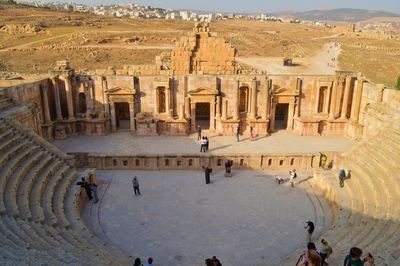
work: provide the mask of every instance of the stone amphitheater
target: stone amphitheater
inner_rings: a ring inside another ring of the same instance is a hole
[[[312,198],[317,232],[313,239],[317,244],[323,238],[328,240],[334,251],[329,261],[331,265],[341,265],[350,248],[355,245],[376,256],[375,265],[400,265],[400,154],[400,92],[381,84],[374,84],[361,74],[350,71],[338,71],[333,76],[287,75],[276,75],[243,69],[235,61],[235,49],[221,38],[209,32],[208,25],[197,25],[194,30],[180,41],[170,55],[158,56],[156,65],[143,67],[129,66],[123,69],[109,69],[87,74],[76,74],[67,61],[59,62],[46,78],[38,80],[9,80],[0,82],[0,194],[0,265],[131,265],[135,256],[145,256],[139,252],[131,253],[115,244],[99,224],[94,225],[87,210],[91,206],[81,188],[75,184],[83,175],[96,181],[94,171],[98,171],[100,195],[106,195],[106,189],[100,182],[107,171],[127,170],[134,175],[140,171],[155,171],[159,173],[188,170],[201,172],[201,165],[210,165],[217,173],[223,171],[223,162],[227,159],[234,159],[234,170],[272,173],[296,168],[301,177],[295,186]],[[276,145],[285,147],[290,136],[298,137],[289,146],[295,146],[308,139],[315,142],[334,141],[339,147],[340,141],[353,140],[345,149],[331,149],[316,144],[312,150],[302,152],[298,150],[272,152],[263,141],[280,138]],[[194,139],[199,124],[218,146],[205,155],[192,151],[186,141]],[[280,251],[279,262],[270,262],[267,256],[249,265],[294,265],[305,246],[301,244]],[[251,148],[229,149],[234,143],[229,141],[239,124],[243,135],[248,136],[251,126],[260,140],[246,142]],[[163,248],[152,250],[157,265],[200,265],[204,260],[181,260],[178,256],[174,263],[157,260]],[[339,186],[337,174],[340,166],[352,173],[343,188]],[[161,147],[170,140],[178,146],[185,146],[175,152]],[[146,144],[139,151],[129,142],[130,138]],[[119,144],[128,147],[107,152],[107,145]],[[222,257],[223,265],[245,265]],[[90,150],[99,146],[97,141],[104,142],[104,149]],[[175,240],[171,235],[167,240],[172,246]],[[240,249],[247,250],[241,243],[238,235]],[[258,250],[265,248],[261,243]]]

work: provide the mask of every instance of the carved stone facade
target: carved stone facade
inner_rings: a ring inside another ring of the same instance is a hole
[[[76,134],[95,135],[102,135],[121,130],[128,130],[135,135],[186,135],[195,131],[197,126],[219,135],[235,135],[238,125],[247,134],[252,126],[254,133],[261,136],[280,130],[286,130],[295,134],[308,136],[327,135],[347,135],[353,138],[361,138],[365,132],[364,128],[369,118],[369,114],[375,103],[390,102],[397,97],[386,97],[393,90],[369,82],[366,78],[347,71],[338,71],[335,75],[329,76],[297,75],[271,75],[256,73],[243,74],[243,70],[236,65],[234,48],[224,40],[209,32],[207,24],[197,24],[193,32],[179,41],[175,49],[169,54],[163,54],[157,57],[157,64],[151,67],[128,67],[100,71],[90,74],[77,74],[66,61],[58,62],[57,67],[50,72],[50,77],[41,81],[11,86],[5,89],[6,95],[18,103],[32,103],[34,98],[40,112],[37,124],[41,127],[41,134],[48,139],[61,138]],[[23,95],[26,91],[33,93],[34,97]]]

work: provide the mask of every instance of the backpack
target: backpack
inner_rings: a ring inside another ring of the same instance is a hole
[[[297,178],[297,173],[295,171],[293,178]]]

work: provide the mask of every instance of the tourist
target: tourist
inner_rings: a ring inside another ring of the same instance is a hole
[[[132,266],[143,266],[142,262],[141,264],[141,259],[140,258],[136,258],[134,262],[134,265]]]
[[[370,254],[372,253],[368,253],[368,256],[363,259],[364,265],[365,266],[375,266],[374,257]]]
[[[326,261],[327,258],[331,255],[333,251],[331,247],[329,246],[328,242],[324,239],[321,240],[322,245],[319,253],[321,257],[322,261],[322,265],[328,265],[328,263]]]
[[[275,178],[275,180],[279,185],[284,182],[284,180],[281,176],[277,175]]]
[[[291,170],[293,171],[289,171],[290,179],[290,181],[291,187],[294,187],[294,179],[297,178],[297,174],[295,169]]]
[[[213,256],[211,260],[211,265],[216,266],[222,266],[221,262],[215,257],[217,256]]]
[[[94,183],[93,183],[89,186],[91,187],[91,191],[93,195],[95,202],[94,200],[94,204],[98,203],[99,201],[98,195],[97,192],[97,185]]]
[[[205,138],[205,150],[208,151],[209,149],[209,140],[207,136]]]
[[[226,174],[225,172],[225,177],[230,177],[232,176],[231,172],[231,168],[233,164],[233,160],[227,160],[225,163],[225,168]]]
[[[153,260],[150,256],[148,259],[148,263],[143,266],[153,266]]]
[[[241,141],[240,140],[240,125],[238,125],[237,128],[236,134],[237,142]]]
[[[202,129],[200,125],[198,125],[197,128],[197,132],[198,136],[197,140],[201,140],[202,139],[201,135]]]
[[[132,182],[134,190],[134,194],[137,195],[142,195],[140,194],[139,183],[136,175],[132,180]]]
[[[208,184],[210,183],[210,175],[212,171],[212,169],[208,166],[202,166],[203,169],[205,174],[205,183]]]
[[[309,250],[307,253],[307,266],[323,266],[321,256],[315,251],[313,250]]]
[[[350,250],[349,254],[345,257],[344,264],[344,266],[363,266],[364,264],[362,260],[360,259],[362,255],[362,251],[360,248],[356,247],[352,247]]]
[[[306,225],[305,229],[307,229],[307,242],[311,242],[311,238],[314,231],[314,229],[315,227],[313,222],[309,220],[307,222],[306,220]]]
[[[203,136],[200,141],[201,147],[200,152],[206,152],[206,148],[207,142],[205,138],[205,136]]]
[[[84,188],[86,193],[89,200],[92,200],[93,199],[92,195],[91,188],[90,184],[86,181],[84,177],[82,177],[80,182],[78,182],[75,184],[81,186],[81,188]]]
[[[317,256],[319,257],[315,244],[312,242],[308,242],[307,244],[307,248],[300,256],[295,265],[298,266],[306,266],[310,265],[310,261],[314,261],[318,260],[318,258],[314,258]],[[320,266],[321,264],[317,265]],[[321,261],[321,258],[319,258],[320,259]]]
[[[250,127],[250,135],[252,141],[254,138],[254,132],[253,127]]]
[[[339,171],[339,181],[340,187],[342,187],[343,189],[344,185],[344,181],[346,178],[346,174],[344,168],[341,167]]]

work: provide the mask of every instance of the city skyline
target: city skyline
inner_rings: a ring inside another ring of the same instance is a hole
[[[334,1],[324,0],[304,0],[300,2],[291,0],[269,1],[268,2],[261,0],[236,1],[222,0],[218,1],[204,0],[200,2],[192,0],[183,1],[179,0],[171,0],[167,1],[163,0],[117,0],[113,1],[107,0],[97,0],[81,1],[77,0],[71,1],[61,0],[55,2],[73,2],[83,4],[117,4],[132,3],[140,5],[150,5],[156,7],[207,11],[220,12],[234,12],[255,13],[259,13],[283,11],[289,10],[294,11],[301,11],[325,9],[346,8],[350,8],[376,10],[398,13],[400,13],[400,3],[396,0],[367,1],[359,0],[338,0]],[[45,2],[52,2],[51,0]]]

